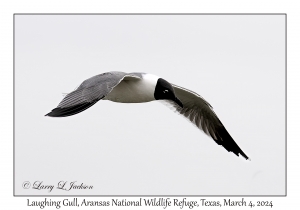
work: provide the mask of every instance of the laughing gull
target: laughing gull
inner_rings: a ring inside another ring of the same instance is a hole
[[[163,100],[173,107],[174,107],[176,111],[188,119],[200,129],[214,140],[218,144],[223,146],[228,152],[232,152],[237,156],[241,155],[246,159],[248,159],[247,155],[239,147],[227,131],[213,110],[211,105],[195,92],[189,90],[170,83],[163,79],[151,74],[143,73],[106,72],[108,73],[100,74],[83,81],[77,89],[65,96],[58,106],[45,116],[56,117],[65,117],[77,114],[87,109],[100,100],[108,100],[121,103],[139,103],[148,102],[156,100]]]

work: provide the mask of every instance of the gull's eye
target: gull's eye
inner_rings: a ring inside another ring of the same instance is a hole
[[[169,90],[164,90],[163,93],[167,93],[168,91]]]

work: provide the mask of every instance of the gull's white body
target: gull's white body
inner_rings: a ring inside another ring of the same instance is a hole
[[[155,99],[153,94],[155,90],[157,79],[158,81],[159,77],[151,74],[142,74],[142,79],[131,77],[126,77],[115,87],[113,89],[103,100],[109,100],[114,102],[127,103],[140,103],[154,101]]]

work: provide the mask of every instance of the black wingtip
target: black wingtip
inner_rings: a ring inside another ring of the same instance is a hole
[[[233,142],[232,143],[232,152],[234,152],[237,156],[241,156],[247,160],[251,161],[250,160],[250,159],[240,148],[234,141],[231,137],[230,135],[229,135]]]
[[[233,153],[237,156],[243,156],[246,160],[250,160],[248,156],[243,152],[230,135],[227,131],[224,126],[223,126],[219,128],[216,134],[217,139],[214,139],[218,144],[223,146],[228,152],[232,152]]]
[[[231,137],[230,135],[230,137],[232,140],[232,142],[228,144],[229,143],[223,144],[221,145],[229,152],[233,152],[236,156],[240,157],[241,156],[247,160],[251,160],[249,158],[240,148],[234,141]]]
[[[250,158],[246,155],[244,155],[246,154],[242,152],[244,151],[240,150],[239,152],[230,151],[232,152],[239,157],[242,156],[245,160],[249,160],[250,162]]]
[[[57,111],[58,108],[56,108],[54,109],[50,112],[43,116],[56,117],[60,117]]]
[[[51,116],[52,111],[48,113],[43,116]]]
[[[239,154],[245,158],[247,160],[251,161],[251,159],[241,150],[240,149]]]
[[[249,157],[246,155],[234,141],[231,137],[230,137],[232,140],[233,141],[229,143],[227,142],[228,143],[223,143],[222,146],[229,152],[233,152],[236,156],[240,157],[241,156],[247,160],[251,161],[250,160]]]
[[[59,117],[63,116],[62,113],[63,113],[61,108],[56,108],[54,109],[50,112],[45,115],[45,116],[52,117]]]
[[[232,152],[233,153],[237,156],[239,157],[241,156],[246,160],[252,161],[251,160],[236,144],[234,147],[230,146],[232,148],[228,148],[228,145],[225,146],[223,143],[222,145],[228,152]]]
[[[56,108],[52,110],[52,111],[45,115],[45,116],[54,117],[66,117],[74,115],[79,113],[87,109],[96,103],[99,100],[96,100],[92,102],[87,102],[79,104],[77,104],[73,106],[63,108],[59,107]]]

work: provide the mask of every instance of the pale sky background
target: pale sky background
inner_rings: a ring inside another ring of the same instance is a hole
[[[15,195],[202,195],[285,195],[285,15],[191,15],[187,16],[161,15],[74,15],[42,15],[16,15],[15,20],[15,177]],[[84,80],[90,77],[108,71],[145,72],[157,75],[173,83],[198,93],[210,103],[230,134],[241,148],[252,159],[249,161],[228,152],[185,119],[158,102],[139,104],[124,104],[102,101],[80,114],[66,118],[51,118],[43,116],[56,107],[62,99],[62,94],[72,91]],[[46,185],[56,185],[61,180],[94,185],[94,190],[75,190],[67,192],[55,189],[50,193],[46,190],[22,189],[23,181],[42,181]]]

